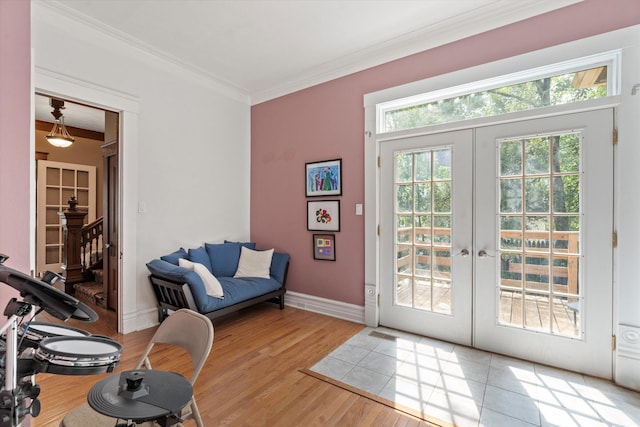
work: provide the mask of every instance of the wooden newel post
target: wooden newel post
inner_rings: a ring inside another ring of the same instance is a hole
[[[84,219],[88,212],[85,210],[77,209],[77,201],[74,195],[68,202],[70,208],[58,213],[63,230],[63,237],[64,243],[62,268],[65,279],[65,292],[73,294],[73,285],[83,281],[81,258],[81,230],[84,224]]]

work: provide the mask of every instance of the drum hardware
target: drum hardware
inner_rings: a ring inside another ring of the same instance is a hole
[[[37,398],[31,398],[32,393],[30,391],[35,389],[25,383],[32,381],[29,379],[22,379],[18,385],[18,368],[17,355],[18,351],[17,330],[18,319],[31,312],[31,307],[29,304],[18,302],[15,298],[11,298],[3,314],[9,318],[6,324],[0,329],[0,333],[6,333],[5,371],[4,376],[4,386],[0,393],[0,426],[19,426],[26,415],[30,414],[34,416],[38,415],[40,411],[40,404]]]
[[[142,371],[130,371],[125,377],[126,384],[120,384],[118,394],[130,399],[136,399],[145,396],[149,394],[149,386],[143,383],[144,375]]]
[[[45,271],[42,276],[41,281],[42,281],[52,286],[58,281],[61,280],[64,282],[64,277],[54,272],[50,271]]]
[[[75,298],[61,291],[46,283],[32,277],[0,264],[0,281],[10,286],[19,291],[24,302],[41,308],[56,318],[65,321],[71,318],[83,321],[95,321],[98,317],[96,313],[89,307]]]
[[[0,392],[0,427],[11,427],[20,426],[23,419],[28,415],[35,417],[40,413],[40,403],[38,399],[40,388],[33,380],[36,373],[47,372],[65,375],[83,375],[110,372],[118,365],[122,346],[108,337],[93,337],[88,333],[79,329],[53,324],[32,322],[38,314],[44,310],[55,318],[65,321],[72,318],[84,321],[95,321],[99,316],[89,307],[78,300],[55,288],[53,284],[65,278],[53,272],[45,272],[40,280],[3,265],[9,256],[0,253],[0,281],[18,290],[23,301],[12,298],[6,306],[4,313],[8,320],[0,329],[0,336],[4,336],[4,341],[0,341],[0,378],[2,385]],[[33,314],[28,322],[21,324],[21,320],[29,314]]]

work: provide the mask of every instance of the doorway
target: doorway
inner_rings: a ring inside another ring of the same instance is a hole
[[[66,290],[101,313],[99,321],[109,323],[104,330],[118,331],[118,216],[118,196],[119,192],[118,165],[119,113],[64,100],[65,125],[75,140],[69,147],[59,148],[49,144],[43,137],[52,127],[47,112],[49,96],[36,94],[36,129],[35,136],[36,158],[38,165],[36,198],[38,206],[36,220],[38,231],[36,235],[36,274],[40,274],[44,268],[61,273],[65,240],[58,212],[69,208],[68,201],[72,195],[79,202],[77,207],[87,212],[81,234],[86,245],[76,257],[83,270],[65,284]],[[63,159],[65,163],[53,162],[46,159]],[[86,174],[85,169],[94,172]],[[51,259],[58,264],[50,264]]]
[[[609,109],[412,137],[380,142],[380,324],[474,347],[602,377],[612,378],[612,356],[613,276],[611,234],[613,229],[613,111]]]

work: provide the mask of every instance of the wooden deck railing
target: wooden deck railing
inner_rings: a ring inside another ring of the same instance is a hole
[[[500,233],[501,240],[522,241],[513,251],[506,249],[502,252],[510,252],[521,255],[519,262],[515,259],[501,262],[501,273],[509,273],[502,276],[500,284],[504,286],[521,287],[523,281],[505,276],[518,274],[525,279],[525,288],[543,290],[548,289],[550,282],[554,287],[554,291],[572,294],[578,294],[578,270],[579,232],[559,232],[529,231],[522,232],[518,231],[505,230]],[[400,275],[413,273],[412,265],[425,265],[423,272],[427,275],[431,266],[435,277],[450,278],[451,255],[450,240],[451,228],[415,228],[416,235],[432,235],[435,240],[442,242],[426,243],[422,245],[420,241],[415,242],[416,249],[424,248],[434,251],[433,262],[430,255],[413,254],[410,247],[414,246],[412,233],[414,229],[409,227],[398,229],[397,258],[397,273]],[[553,260],[563,259],[567,261],[565,266],[549,266],[551,251],[553,251]],[[535,280],[545,276],[549,277],[547,281]],[[556,278],[560,278],[562,283],[554,283]],[[520,250],[520,245],[524,246],[524,253]],[[558,242],[567,242],[563,245],[558,245]],[[524,257],[526,263],[521,263]]]

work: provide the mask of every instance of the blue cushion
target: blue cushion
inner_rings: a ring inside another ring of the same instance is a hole
[[[221,299],[208,296],[201,312],[205,314],[212,311],[229,306],[266,293],[280,289],[281,285],[277,281],[272,278],[268,279],[260,278],[242,278],[218,277],[224,291],[224,299]]]
[[[203,246],[198,248],[189,249],[189,260],[195,263],[203,264],[211,273],[212,271],[212,267],[209,255]]]
[[[290,258],[289,254],[283,253],[274,252],[273,255],[270,268],[270,275],[277,281],[282,284],[284,283],[287,265]]]
[[[240,250],[241,244],[236,242],[226,242],[221,244],[217,244],[205,243],[205,247],[210,259],[212,273],[217,277],[233,277],[237,269],[240,255]]]
[[[242,246],[244,246],[250,249],[255,250],[256,246],[256,243],[254,242],[236,242],[225,240],[224,243],[231,243],[238,244]]]
[[[165,279],[188,284],[195,302],[197,308],[199,312],[205,312],[206,307],[209,297],[206,293],[205,287],[199,275],[195,272],[160,259],[155,259],[146,264],[148,269],[152,275]],[[218,298],[211,297],[213,300]]]
[[[188,255],[187,251],[183,248],[181,247],[180,249],[170,254],[166,255],[160,257],[160,259],[168,262],[172,264],[177,265],[179,264],[179,259],[188,259]]]

